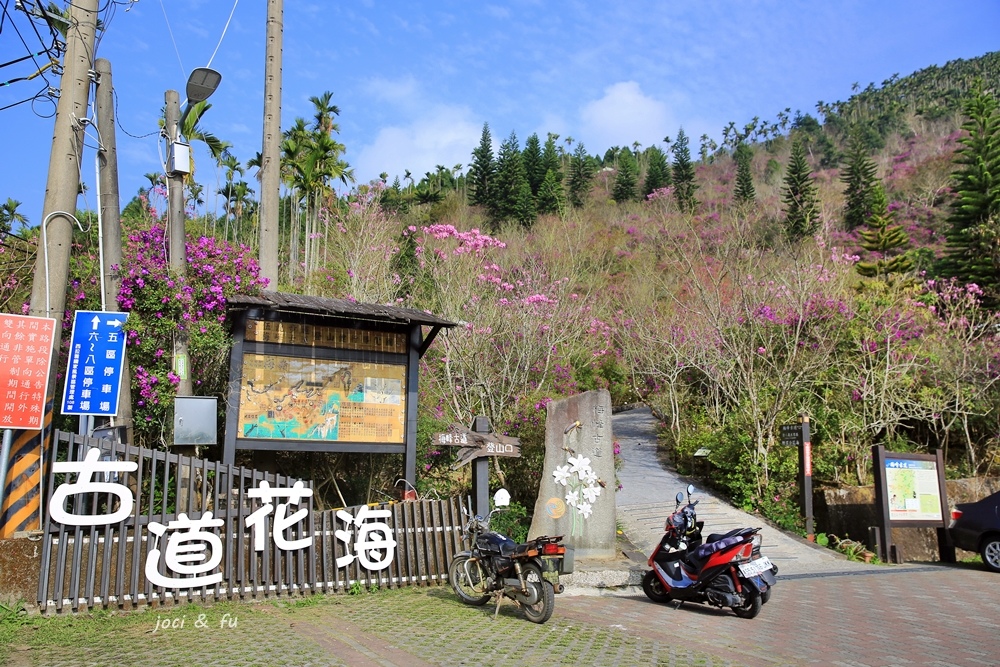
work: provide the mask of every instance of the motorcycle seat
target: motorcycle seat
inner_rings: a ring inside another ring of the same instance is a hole
[[[718,540],[706,543],[701,545],[691,552],[688,558],[689,563],[699,569],[700,569],[712,554],[742,542],[744,537],[740,534],[744,529],[739,529],[733,534]]]
[[[726,533],[722,534],[715,533],[709,534],[706,540],[707,543],[717,542],[717,541],[740,534],[749,529],[745,528],[736,528]]]

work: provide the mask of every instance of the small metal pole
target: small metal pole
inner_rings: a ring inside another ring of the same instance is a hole
[[[10,429],[5,429],[3,433],[2,442],[2,452],[0,452],[0,528],[3,528],[4,524],[2,520],[3,512],[3,506],[5,501],[6,481],[8,471],[10,452],[13,439],[13,431]]]

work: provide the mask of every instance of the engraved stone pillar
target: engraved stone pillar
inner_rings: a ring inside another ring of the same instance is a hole
[[[549,403],[547,407],[544,466],[529,537],[545,535],[564,535],[565,543],[574,547],[576,559],[611,559],[617,556],[616,527],[615,478],[610,393],[605,390],[596,390]]]

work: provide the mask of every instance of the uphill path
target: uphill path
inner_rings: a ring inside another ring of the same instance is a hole
[[[662,538],[665,519],[676,509],[675,496],[678,491],[684,491],[689,483],[695,484],[698,518],[705,522],[704,534],[721,533],[743,526],[762,527],[762,551],[779,569],[779,578],[808,576],[823,573],[859,573],[883,570],[888,566],[849,561],[843,555],[772,526],[760,515],[748,513],[734,507],[725,499],[676,472],[664,458],[657,445],[657,421],[647,406],[616,413],[612,420],[614,438],[620,445],[620,457],[624,463],[617,476],[622,487],[616,494],[617,519],[628,540],[645,559]]]

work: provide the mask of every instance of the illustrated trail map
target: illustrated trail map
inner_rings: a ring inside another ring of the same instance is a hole
[[[360,442],[403,443],[405,431],[405,365],[338,361],[245,353],[241,385],[239,419],[240,437],[256,439],[282,439]]]
[[[942,517],[938,473],[935,461],[920,460],[886,459],[886,483],[889,502],[890,520],[919,520],[940,521]]]

